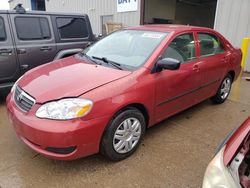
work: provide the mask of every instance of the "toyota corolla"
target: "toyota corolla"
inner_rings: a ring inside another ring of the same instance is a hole
[[[236,49],[220,34],[212,29],[189,26],[167,25],[149,25],[130,28],[115,32],[87,48],[79,54],[38,67],[29,71],[15,83],[7,99],[7,106],[9,117],[19,138],[29,147],[47,157],[64,160],[70,160],[94,154],[99,152],[111,160],[121,160],[131,155],[138,147],[145,133],[146,129],[171,116],[200,102],[209,98],[215,103],[219,104],[224,102],[229,95],[232,83],[238,76],[241,70],[240,64],[242,55],[240,49]]]

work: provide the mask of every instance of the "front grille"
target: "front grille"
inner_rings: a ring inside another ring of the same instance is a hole
[[[15,90],[14,97],[14,98],[17,105],[22,111],[27,112],[30,110],[35,103],[35,99],[25,92],[18,86],[17,85]]]

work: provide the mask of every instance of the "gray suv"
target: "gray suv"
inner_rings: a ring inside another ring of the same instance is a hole
[[[30,12],[13,10],[14,11],[0,11],[0,91],[6,88],[11,87],[18,78],[28,70],[40,65],[51,61],[56,58],[60,58],[72,55],[84,49],[86,46],[95,41],[95,36],[93,35],[89,19],[87,15],[54,13],[33,11],[28,11]]]

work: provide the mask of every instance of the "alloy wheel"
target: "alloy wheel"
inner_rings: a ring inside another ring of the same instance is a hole
[[[231,79],[230,78],[226,78],[223,82],[221,88],[221,97],[222,99],[226,99],[228,96],[230,92],[231,86]]]

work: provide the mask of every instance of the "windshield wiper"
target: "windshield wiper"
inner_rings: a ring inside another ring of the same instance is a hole
[[[105,63],[112,65],[114,67],[115,67],[120,70],[124,70],[121,68],[121,64],[117,63],[107,59],[106,57],[100,57],[92,56],[93,59],[95,59],[103,61]]]
[[[79,53],[82,54],[80,55],[85,57],[95,64],[101,65],[95,61],[89,56],[85,53],[83,52]]]

